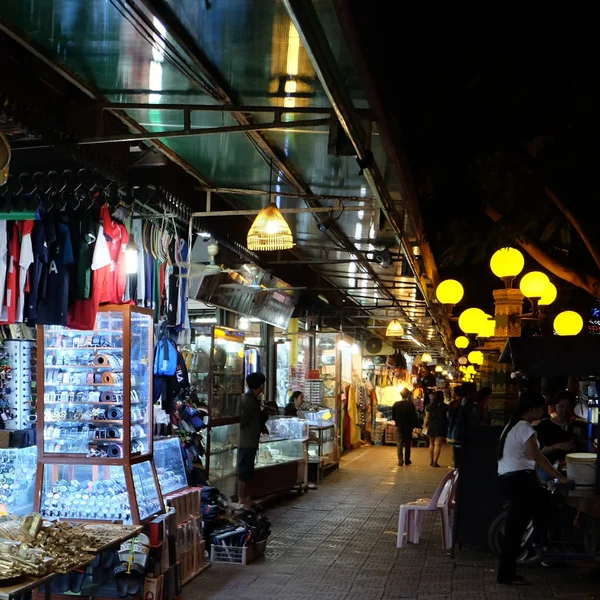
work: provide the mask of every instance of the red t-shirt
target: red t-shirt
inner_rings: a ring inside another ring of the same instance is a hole
[[[11,324],[16,322],[19,273],[20,247],[18,222],[13,222],[12,227],[11,238],[8,247],[8,251],[6,285],[5,297],[3,302],[0,317],[0,324]]]

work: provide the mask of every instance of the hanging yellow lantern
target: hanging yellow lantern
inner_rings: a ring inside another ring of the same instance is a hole
[[[443,371],[443,367],[441,365],[437,365],[435,368],[435,372],[438,373],[442,373]]]
[[[477,350],[475,351],[471,351],[468,355],[467,357],[469,362],[470,362],[475,365],[482,365],[484,361],[484,356],[482,352]]]
[[[453,279],[448,279],[441,282],[437,287],[436,292],[436,296],[439,302],[444,305],[448,305],[452,306],[461,301],[464,295],[464,288],[459,282]]]
[[[542,296],[546,288],[550,283],[548,276],[544,273],[539,271],[532,271],[523,276],[520,282],[519,287],[524,296],[530,299],[540,299]]]
[[[485,314],[481,309],[475,308],[469,308],[462,312],[458,321],[459,328],[466,334],[478,334],[484,325],[484,321],[488,319]]]
[[[478,332],[478,337],[482,338],[486,338],[493,337],[495,334],[496,320],[491,317],[490,315],[486,314],[486,320],[484,321],[483,328]]]
[[[473,365],[468,365],[466,369],[467,374],[475,375],[478,373]]]
[[[404,330],[402,324],[396,319],[391,321],[386,330],[386,336],[391,337],[402,337],[404,334]]]
[[[426,352],[422,354],[421,361],[424,363],[428,363],[432,362],[432,358],[430,354]]]
[[[247,246],[250,251],[270,251],[291,249],[294,245],[292,233],[285,219],[277,206],[274,202],[270,202],[267,206],[261,210],[255,219],[248,233],[247,240]]]
[[[442,375],[444,376],[448,376],[448,371],[444,369],[443,371],[442,369]]]
[[[563,311],[556,316],[553,323],[555,332],[560,336],[574,336],[581,332],[583,328],[583,319],[577,312],[571,311]]]
[[[544,290],[540,299],[538,303],[540,305],[545,306],[549,305],[553,303],[557,296],[557,290],[556,286],[552,283],[548,281],[548,284]]]
[[[459,349],[463,349],[467,348],[469,344],[469,339],[465,336],[458,336],[455,340],[455,346]]]
[[[524,266],[524,258],[521,252],[515,248],[507,247],[499,250],[494,253],[490,261],[490,267],[494,275],[502,279],[506,279],[513,278],[519,275]]]

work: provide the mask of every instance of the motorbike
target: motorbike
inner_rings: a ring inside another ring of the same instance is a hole
[[[517,564],[523,566],[549,565],[566,561],[591,560],[600,561],[600,521],[569,506],[567,502],[568,492],[574,486],[561,484],[556,480],[551,480],[545,483],[550,496],[549,526],[547,534],[547,543],[542,547],[534,545],[534,536],[535,526],[533,520],[529,522],[522,538]],[[508,515],[509,505],[505,505],[503,510],[490,525],[488,532],[488,545],[492,553],[499,556],[504,545],[505,528]]]

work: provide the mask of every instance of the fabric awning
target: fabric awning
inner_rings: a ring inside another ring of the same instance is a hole
[[[512,364],[514,370],[533,376],[583,376],[600,375],[600,338],[583,336],[565,337],[554,336],[547,337],[509,338],[498,362]]]

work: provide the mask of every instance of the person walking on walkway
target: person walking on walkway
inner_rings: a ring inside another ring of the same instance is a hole
[[[498,448],[498,471],[500,483],[500,492],[510,504],[505,526],[505,538],[499,561],[497,580],[499,584],[514,585],[528,585],[527,581],[516,573],[517,560],[523,536],[529,522],[534,518],[534,542],[543,544],[547,522],[549,503],[548,492],[541,485],[536,472],[536,465],[562,483],[568,483],[568,479],[554,468],[540,450],[536,432],[532,426],[533,422],[540,420],[546,407],[545,399],[540,393],[527,391],[520,394],[517,410],[501,435]]]
[[[418,417],[414,406],[410,398],[410,391],[406,388],[401,389],[401,400],[395,403],[392,408],[392,416],[395,423],[397,434],[397,444],[398,466],[408,465],[412,464],[410,459],[411,453],[412,433],[414,428],[418,427]]]
[[[432,403],[427,406],[425,410],[425,417],[423,431],[429,438],[429,444],[430,466],[435,467],[440,467],[439,460],[442,445],[446,439],[448,428],[448,407],[444,401],[444,393],[441,391],[436,391],[433,396]]]
[[[261,409],[260,397],[264,390],[266,379],[264,374],[256,372],[248,375],[246,379],[248,390],[242,398],[240,416],[240,438],[238,454],[238,502],[247,506],[251,505],[252,499],[249,489],[249,483],[254,473],[256,456],[259,445],[260,436],[266,420]]]

